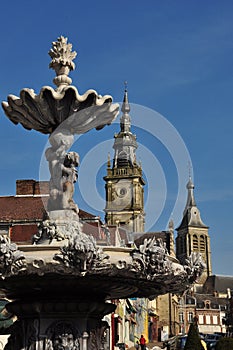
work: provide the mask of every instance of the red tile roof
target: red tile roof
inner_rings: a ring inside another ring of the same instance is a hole
[[[45,206],[47,206],[48,197],[18,197],[10,196],[8,197],[0,197],[0,222],[28,221],[32,222],[33,221],[43,220],[44,216],[46,212]]]
[[[0,222],[5,222],[26,221],[24,222],[41,221],[45,217],[48,199],[47,195],[42,197],[26,196],[7,196],[5,197],[0,197]],[[79,215],[81,219],[94,219],[96,216],[80,209]]]
[[[37,231],[37,227],[36,223],[40,222],[46,218],[46,210],[49,197],[47,194],[49,188],[47,182],[40,183],[40,182],[33,180],[17,180],[17,196],[4,196],[0,197],[0,223],[11,226],[9,233],[12,241],[20,243],[30,243],[32,237]],[[83,220],[83,230],[86,234],[90,234],[95,238],[97,242],[101,242],[101,244],[108,244],[115,245],[116,226],[111,226],[108,228],[109,232],[109,237],[107,238],[104,226],[99,216],[97,216],[80,209],[79,212],[80,219]],[[121,228],[118,229],[121,239],[127,242],[127,238],[126,231]],[[41,185],[43,188],[43,195],[39,196]]]

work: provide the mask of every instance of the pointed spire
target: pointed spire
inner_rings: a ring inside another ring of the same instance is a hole
[[[125,84],[124,96],[121,110],[123,114],[120,120],[121,131],[124,132],[129,132],[130,130],[131,124],[130,117],[128,113],[130,112],[130,106],[128,100],[128,96],[127,83],[125,80],[124,84]]]
[[[127,84],[128,84],[126,80],[124,83],[125,87],[124,94],[123,102],[121,110],[124,114],[127,113],[131,112],[130,111],[130,106],[128,100],[128,93]]]
[[[187,184],[186,187],[188,191],[187,201],[183,214],[183,218],[181,223],[177,230],[181,229],[183,227],[190,226],[203,227],[207,227],[203,222],[201,218],[199,209],[197,207],[194,196],[194,185],[190,176]]]
[[[192,181],[191,177],[190,175],[189,180],[186,186],[186,187],[188,191],[188,194],[186,206],[183,214],[185,214],[188,208],[190,208],[196,206],[196,204],[194,196],[194,185]]]

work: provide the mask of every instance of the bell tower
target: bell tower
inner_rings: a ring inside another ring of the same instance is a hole
[[[137,163],[136,156],[136,151],[137,147],[136,136],[131,131],[130,104],[129,106],[127,88],[125,88],[124,97],[121,111],[123,112],[120,121],[120,132],[114,135],[114,143],[113,147],[114,151],[113,165],[108,158],[107,174],[104,178],[105,182],[106,197],[105,220],[107,225],[119,225],[124,227],[131,232],[144,232],[144,188],[145,183],[142,174],[142,167]]]
[[[187,185],[188,194],[186,206],[183,213],[183,218],[180,226],[176,229],[178,233],[176,240],[176,254],[178,259],[182,262],[193,252],[197,252],[201,253],[203,261],[205,262],[206,266],[201,278],[197,283],[204,283],[207,277],[212,274],[210,242],[210,238],[208,232],[209,227],[204,224],[201,218],[199,209],[197,207],[195,200],[193,191],[194,187],[191,177]]]

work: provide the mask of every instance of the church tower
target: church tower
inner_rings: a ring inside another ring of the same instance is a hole
[[[212,274],[211,257],[210,242],[210,238],[208,232],[209,227],[204,224],[201,218],[199,209],[197,208],[193,192],[194,188],[191,178],[187,184],[188,196],[186,205],[185,209],[183,213],[183,218],[180,226],[176,229],[178,233],[176,240],[176,254],[178,259],[182,262],[193,252],[197,252],[201,253],[204,263],[205,261],[206,267],[199,282],[200,283],[204,283],[207,277]]]
[[[107,172],[107,176],[104,177],[106,194],[105,221],[107,225],[117,225],[124,226],[129,232],[144,232],[144,188],[145,183],[142,176],[142,167],[137,163],[136,156],[136,151],[137,147],[136,136],[131,131],[130,106],[128,100],[128,93],[125,87],[123,104],[122,105],[122,115],[120,121],[120,132],[114,135],[114,154],[113,165],[108,158]]]

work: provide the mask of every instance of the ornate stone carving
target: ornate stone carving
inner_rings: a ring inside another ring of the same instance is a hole
[[[48,161],[51,174],[50,187],[50,199],[48,204],[49,210],[71,209],[78,212],[78,209],[72,198],[74,188],[73,184],[77,181],[77,172],[75,169],[79,162],[78,154],[74,152],[66,153],[73,143],[74,134],[82,134],[94,128],[98,130],[109,124],[114,120],[118,113],[119,108],[119,104],[112,104],[112,97],[108,95],[102,96],[98,95],[96,91],[90,89],[83,95],[79,95],[78,90],[73,86],[69,86],[72,81],[68,76],[70,70],[75,68],[73,61],[77,53],[72,51],[72,45],[67,43],[67,38],[61,36],[57,42],[53,42],[53,46],[49,53],[52,59],[50,67],[55,69],[57,75],[53,82],[58,86],[57,91],[48,86],[43,87],[37,96],[32,89],[23,89],[20,93],[20,98],[12,95],[8,95],[8,102],[3,102],[2,105],[7,116],[12,122],[16,124],[20,123],[24,128],[38,131],[45,134],[50,134],[50,141],[51,145],[46,152],[46,157]]]
[[[185,259],[184,268],[188,276],[189,283],[191,283],[195,282],[199,278],[206,267],[205,263],[203,262],[201,254],[198,252],[192,252],[189,258]]]
[[[60,87],[56,90],[48,86],[43,87],[37,96],[32,89],[24,88],[20,93],[20,97],[12,95],[8,95],[8,102],[2,102],[3,108],[7,116],[12,122],[16,124],[20,123],[24,128],[38,131],[45,134],[51,134],[56,130],[59,125],[63,124],[63,129],[69,130],[70,134],[82,134],[94,128],[98,130],[111,123],[116,117],[119,111],[119,104],[112,104],[112,97],[109,95],[100,96],[95,90],[90,89],[83,95],[79,95],[78,90],[73,86],[66,86],[71,83],[71,79],[67,76],[70,70],[76,68],[73,60],[76,56],[76,52],[72,52],[72,45],[67,43],[67,38],[61,36],[57,42],[53,42],[53,46],[49,53],[52,59],[49,67],[55,69],[57,76],[54,83]]]
[[[168,273],[171,268],[171,263],[168,257],[168,253],[165,245],[161,239],[157,239],[155,238],[145,239],[143,244],[139,246],[139,249],[133,250],[131,254],[133,261],[133,269],[136,271],[145,273],[147,275],[147,279],[153,279],[156,275],[160,274],[164,274]]]
[[[49,54],[52,59],[52,60],[49,67],[55,69],[57,65],[60,65],[67,66],[72,70],[76,67],[73,61],[75,58],[77,54],[74,50],[72,53],[72,44],[68,43],[67,42],[67,38],[66,38],[62,36],[58,38],[56,42],[52,42],[52,47],[49,52]]]
[[[109,256],[105,255],[102,250],[96,246],[96,243],[93,237],[85,234],[81,232],[77,233],[77,231],[70,234],[68,245],[61,248],[60,253],[55,255],[54,259],[59,261],[63,263],[67,267],[74,268],[81,272],[85,272],[93,269],[93,271],[103,268],[108,268],[110,264],[108,261]],[[74,230],[73,224],[72,222],[71,228]],[[69,232],[72,233],[71,229]]]
[[[52,222],[48,219],[42,222],[43,223],[38,224],[38,231],[33,237],[32,243],[34,244],[38,244],[39,241],[49,241],[49,244],[53,239],[62,240],[66,237],[64,237],[59,235],[59,234],[57,231],[57,227],[55,222]]]
[[[75,328],[71,323],[60,321],[53,323],[48,329],[46,333],[47,335],[47,345],[45,350],[78,350],[80,349],[79,338],[80,336]]]
[[[51,63],[50,63],[49,67],[54,69],[56,71],[57,77],[54,78],[54,82],[58,87],[58,88],[62,85],[70,85],[72,81],[68,76],[70,70],[74,70],[75,66],[74,62],[73,61],[75,58],[77,54],[74,50],[72,53],[72,45],[69,43],[67,43],[67,38],[66,38],[62,36],[57,39],[57,41],[52,43],[52,47],[49,52],[49,54],[52,59]]]
[[[49,163],[49,167],[51,176],[50,181],[50,197],[48,203],[48,211],[56,210],[60,210],[69,209],[73,210],[78,214],[78,207],[75,203],[73,199],[74,189],[74,184],[77,180],[78,174],[76,168],[79,164],[79,156],[76,152],[72,152],[66,153],[66,150],[72,146],[73,140],[73,136],[66,130],[58,130],[51,135],[49,139],[52,147],[49,147],[46,151],[46,158]]]
[[[16,244],[10,242],[10,239],[6,236],[0,235],[0,274],[1,278],[4,278],[13,274],[17,273],[26,269],[26,262],[25,258],[23,254],[18,248]]]

